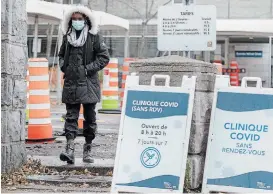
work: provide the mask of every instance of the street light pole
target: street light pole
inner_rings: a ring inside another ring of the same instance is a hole
[[[230,17],[230,0],[228,0],[228,20]]]
[[[49,59],[51,53],[52,39],[54,28],[54,24],[50,24],[48,25],[47,36],[47,43],[46,56],[49,61]]]
[[[35,23],[34,27],[35,25],[34,34],[34,43],[33,45],[34,47],[33,52],[34,50],[33,57],[36,58],[37,58],[38,46],[38,15],[36,15],[35,18]]]
[[[62,93],[61,82],[61,76],[62,76],[59,64],[59,60],[58,59],[57,74],[57,103],[60,104],[61,104],[61,97]],[[58,51],[59,51],[63,40],[62,37],[63,39],[61,28],[61,26],[59,26],[58,35],[58,43],[57,41],[58,47]]]
[[[57,63],[58,64],[57,67],[57,71],[56,69],[57,73],[57,103],[60,104],[61,104],[61,98],[62,92],[61,79],[62,81],[61,76],[62,76],[61,71],[59,65],[59,59]],[[62,21],[60,21],[60,23],[58,31],[58,36],[56,44],[58,45],[58,50],[59,52],[62,42],[62,38],[63,38],[61,29],[61,25]],[[63,4],[63,0],[55,0],[55,2]],[[54,63],[53,65],[55,65]]]

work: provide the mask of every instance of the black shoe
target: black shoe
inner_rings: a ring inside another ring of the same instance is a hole
[[[65,152],[61,153],[60,155],[60,159],[61,161],[65,161],[69,164],[73,164],[75,163],[74,150],[75,146],[74,143],[74,139],[68,139],[67,142],[66,148]]]
[[[90,163],[94,163],[94,159],[92,159],[91,154],[91,144],[86,144],[88,143],[84,144],[83,151],[83,162]]]

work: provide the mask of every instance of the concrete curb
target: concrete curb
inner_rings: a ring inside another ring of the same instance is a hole
[[[20,186],[22,185],[15,187],[18,189],[31,190],[23,193],[28,193],[34,190],[35,191],[39,191],[43,192],[48,191],[57,193],[56,192],[68,193],[66,192],[77,192],[81,193],[85,192],[92,193],[105,192],[109,193],[111,189],[111,188],[99,188],[94,187],[86,188],[81,188],[73,186],[73,187],[58,186],[50,185],[51,186],[39,185],[36,184],[34,185]]]
[[[88,184],[89,186],[102,187],[111,187],[112,177],[102,176],[97,176],[77,175],[33,175],[31,176],[27,176],[27,180],[30,182],[37,183],[43,182],[55,185],[66,184]]]
[[[86,169],[91,172],[93,173],[97,173],[102,176],[106,176],[108,173],[113,171],[113,167],[95,167],[89,166],[85,167],[81,166],[65,165],[63,166],[45,166],[49,169],[53,169],[59,172],[66,171],[74,171],[74,170],[78,171],[82,171]]]
[[[56,156],[29,156],[29,157],[40,160],[42,165],[50,169],[54,169],[59,172],[66,171],[71,171],[75,170],[79,171],[83,171],[86,169],[93,173],[97,173],[101,176],[104,176],[109,174],[109,172],[112,172],[114,167],[114,160],[112,159],[94,159],[94,163],[89,164],[82,161],[82,158],[76,158],[75,160],[75,164],[73,165],[69,165],[64,162],[60,161],[58,157]]]

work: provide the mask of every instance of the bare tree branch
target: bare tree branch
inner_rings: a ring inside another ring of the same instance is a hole
[[[151,15],[151,12],[154,5],[154,0],[152,0],[151,5],[148,12],[148,15]],[[146,19],[147,19],[147,18],[146,17]]]
[[[170,3],[172,0],[170,0],[165,3],[162,5],[164,6]]]
[[[142,19],[143,21],[143,15],[139,12],[137,8],[134,7],[125,1],[121,0],[115,0],[117,1],[124,4],[136,12]]]
[[[138,45],[138,55],[140,58],[145,57],[146,53],[145,52],[147,43],[146,42],[145,34],[147,33],[147,26],[148,22],[156,16],[158,12],[156,11],[153,15],[152,12],[155,2],[155,0],[146,0],[146,4],[145,11],[143,14],[135,7],[131,4],[126,2],[126,0],[115,0],[125,5],[129,8],[136,12],[142,20],[142,26],[141,24],[142,31],[140,41],[140,45]],[[173,0],[168,0],[167,2],[163,4],[163,6],[168,4]],[[151,2],[150,6],[148,6],[148,2],[150,1]]]
[[[145,22],[146,24],[157,15],[158,11],[157,11],[152,15],[150,16],[152,17],[147,18],[147,20]],[[169,0],[169,1],[163,4],[163,6],[164,6],[170,3],[172,0]]]

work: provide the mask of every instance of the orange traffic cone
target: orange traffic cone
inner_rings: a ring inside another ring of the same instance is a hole
[[[28,134],[27,142],[38,142],[51,141],[55,139],[52,134],[52,130],[50,110],[49,84],[49,80],[48,63],[47,59],[43,58],[33,58],[29,60],[29,107],[28,105],[29,111]]]
[[[83,114],[83,106],[81,105],[79,117],[78,122],[78,127],[81,131],[83,128],[83,123],[84,119]]]
[[[235,72],[230,73],[230,82],[231,86],[239,86],[239,76],[238,69],[238,65],[237,61],[233,60],[232,62],[231,60],[230,68],[233,70],[235,70]]]
[[[136,60],[133,58],[124,58],[124,62],[122,68],[122,87],[121,87],[119,95],[120,99],[120,107],[122,108],[124,93],[125,85],[127,76],[129,75],[129,68],[130,62],[132,62]]]

